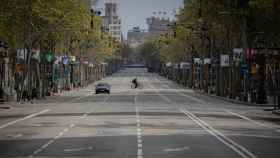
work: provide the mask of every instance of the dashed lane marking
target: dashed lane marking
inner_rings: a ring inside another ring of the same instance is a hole
[[[64,128],[66,129],[62,129],[64,130],[62,131],[56,136],[52,139],[47,142],[48,143],[43,144],[40,148],[36,150],[29,156],[28,157],[28,158],[32,158],[40,153],[44,150],[49,146],[55,142],[57,140],[62,137],[65,133],[69,132],[69,128]],[[83,119],[87,117],[88,115],[89,114],[93,112],[88,112],[84,114],[79,118],[82,119]],[[73,123],[68,126],[71,128],[75,127],[75,124]],[[103,103],[104,103],[110,98],[108,97],[104,99]],[[79,122],[78,120],[77,123]]]
[[[134,98],[135,109],[136,113],[137,131],[137,149],[138,147],[137,154],[137,158],[143,158],[143,146],[142,135],[141,124],[139,110],[137,106],[137,93]]]

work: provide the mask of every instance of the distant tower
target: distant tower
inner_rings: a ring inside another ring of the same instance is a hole
[[[118,11],[117,4],[115,3],[106,3],[105,6],[105,16],[108,17],[109,17],[109,24],[110,24],[114,23],[114,19],[117,19],[118,16],[117,11]]]
[[[171,22],[169,18],[166,17],[166,14],[168,13],[161,11],[157,12],[153,12],[153,16],[146,19],[146,21],[148,25],[148,29],[149,35],[154,36],[161,34],[169,32],[168,31],[168,26]]]
[[[103,18],[103,25],[106,31],[107,30],[109,32],[112,37],[119,41],[123,40],[122,39],[121,26],[121,20],[118,13],[118,4],[119,3],[110,1],[105,3],[105,16]]]

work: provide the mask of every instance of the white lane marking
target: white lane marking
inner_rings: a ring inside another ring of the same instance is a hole
[[[143,158],[143,148],[142,150],[143,146],[142,135],[141,124],[139,110],[136,103],[137,103],[137,93],[134,98],[134,102],[136,114],[137,130],[137,149],[138,147],[137,154],[137,158]]]
[[[67,133],[68,129],[67,128],[62,131],[64,132],[61,132],[56,136],[52,139],[50,140],[46,143],[42,145],[39,149],[35,150],[30,156],[27,157],[32,158],[36,155],[41,152],[49,146],[55,142],[55,140],[56,140],[63,136],[66,131]]]
[[[32,158],[41,152],[46,148],[55,142],[55,140],[59,139],[61,137],[67,132],[69,131],[69,128],[65,128],[64,130],[59,133],[59,134],[49,141],[41,146],[40,148],[36,150],[29,156],[28,157],[28,158]],[[85,118],[88,114],[92,113],[93,112],[89,112],[91,113],[86,114],[88,113],[82,114],[84,115],[79,118],[81,119]],[[102,103],[104,104],[109,98],[111,96],[108,96]],[[76,125],[74,124],[73,123],[68,126],[72,128]]]
[[[185,97],[191,99],[189,100],[193,100],[200,103],[201,104],[205,104],[203,105],[208,104],[206,102],[202,100],[195,97],[190,96],[183,93],[181,93],[177,90],[176,90],[178,94]]]
[[[75,124],[71,124],[70,127],[71,128],[75,127]]]
[[[171,149],[172,148],[168,149],[165,149],[162,151],[167,152],[178,152],[188,150],[190,150],[190,147],[186,146],[188,147],[177,148]]]
[[[55,140],[60,138],[60,135],[58,135],[54,137]]]
[[[200,119],[196,116],[190,112],[186,110],[181,110],[181,112],[185,114],[187,116],[202,128],[209,133],[215,137],[224,144],[228,147],[230,148],[242,157],[245,158],[257,158],[257,156],[252,153],[247,149],[241,145],[237,143],[212,127],[212,126],[208,124],[204,121]]]
[[[224,135],[220,132],[215,129],[210,125],[205,122],[190,112],[181,110],[184,114],[185,114],[192,120],[196,123],[206,131],[215,137],[224,144],[233,150],[237,153],[242,157],[245,158],[257,158],[256,156],[244,147],[240,145]],[[184,94],[178,92],[178,94],[179,94],[194,100],[203,104],[207,103],[194,97],[188,96]],[[172,103],[170,99],[165,96],[161,94],[155,89],[155,90],[159,96],[160,96],[169,103]],[[176,91],[178,91],[177,89]]]
[[[9,126],[25,120],[35,117],[39,115],[50,111],[50,109],[47,109],[43,110],[37,113],[32,114],[20,119],[10,122],[0,126],[0,130],[1,129],[5,128]]]
[[[60,136],[60,137],[64,135],[64,132],[60,132],[58,136]]]
[[[24,135],[22,134],[18,134],[12,135],[14,134],[10,134],[6,135],[7,137],[18,138],[22,137]]]
[[[88,150],[93,150],[93,148],[91,145],[90,147],[80,148],[64,149],[64,152],[76,152]]]
[[[138,149],[138,155],[137,153],[138,157],[139,158],[139,156],[143,156],[143,151],[140,147],[140,149]]]
[[[175,89],[171,89],[173,90],[180,95],[187,98],[191,100],[193,100],[200,103],[201,104],[206,104],[208,103],[204,101],[195,97],[189,95],[183,94],[185,93],[180,92],[178,88],[173,88]],[[170,89],[172,88],[168,85],[163,84],[161,85],[167,86],[168,89]],[[156,77],[156,80],[160,83],[162,82]],[[181,88],[180,89],[181,91]]]
[[[84,116],[80,116],[79,119],[84,119],[86,117]]]
[[[163,87],[164,87],[168,89],[172,89],[171,88],[170,86],[166,84],[162,84],[162,83],[158,78],[157,76],[156,79]]]
[[[62,131],[65,133],[69,131],[69,130],[70,129],[66,128]]]
[[[261,127],[264,127],[270,129],[274,129],[274,128],[263,123],[258,122],[249,118],[245,116],[228,110],[225,111],[230,114],[238,117],[248,121],[252,123]]]
[[[32,153],[33,154],[27,157],[32,158],[36,155],[41,152],[46,148],[53,143],[54,143],[54,142],[53,138],[52,140],[50,140],[39,148],[39,149],[36,150]]]
[[[44,125],[40,124],[33,124],[30,126],[35,127],[42,127]]]
[[[42,151],[41,147],[40,149],[37,150],[33,152],[34,153],[30,156],[29,157],[29,158],[33,158],[33,155],[35,155]]]

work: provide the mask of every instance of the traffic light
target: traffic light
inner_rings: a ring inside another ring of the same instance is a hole
[[[101,16],[102,12],[99,10],[90,9],[91,15]]]

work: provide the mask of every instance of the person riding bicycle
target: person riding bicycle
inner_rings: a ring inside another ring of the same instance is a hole
[[[137,78],[135,78],[132,80],[132,84],[133,83],[135,88],[139,87],[138,86]]]

